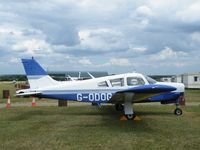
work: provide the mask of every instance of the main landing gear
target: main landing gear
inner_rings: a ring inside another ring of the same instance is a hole
[[[119,103],[116,103],[115,106],[116,111],[124,111],[124,115],[122,116],[123,118],[123,120],[130,120],[134,119],[135,115],[134,111],[133,113],[132,103],[130,102],[125,102],[125,104],[124,105]]]
[[[136,116],[133,110],[132,104],[132,100],[131,102],[133,94],[131,93],[127,93],[125,96],[125,101],[123,106],[121,103],[116,103],[115,105],[115,109],[118,111],[124,111],[124,115],[122,116],[121,116],[120,120],[131,120],[138,121],[141,119],[137,116]]]
[[[124,111],[124,115],[123,118],[125,119],[126,117],[126,120],[130,120],[134,119],[135,115],[134,111],[133,113],[132,103],[130,102],[125,102],[124,105],[120,103],[116,103],[115,106],[116,111]]]

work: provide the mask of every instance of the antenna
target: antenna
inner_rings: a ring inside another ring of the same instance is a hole
[[[78,78],[79,80],[81,76],[81,72],[79,72]]]
[[[71,81],[75,81],[74,80],[69,74],[68,77]]]

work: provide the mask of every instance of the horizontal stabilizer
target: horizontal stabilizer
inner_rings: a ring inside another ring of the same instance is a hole
[[[26,93],[21,93],[15,95],[17,96],[30,96],[42,94],[41,92],[24,92]]]

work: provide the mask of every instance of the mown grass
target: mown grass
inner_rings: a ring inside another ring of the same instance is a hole
[[[193,89],[186,89],[186,91],[185,95],[186,101],[191,102],[200,102],[200,89],[195,90]]]
[[[59,149],[72,150],[76,149],[85,150],[85,149],[90,150],[94,149],[101,150],[105,150],[114,149],[118,150],[141,149],[168,149],[166,150],[173,149],[179,150],[190,149],[199,149],[200,145],[200,110],[199,106],[184,107],[184,115],[178,117],[172,114],[174,106],[145,106],[137,105],[133,107],[137,113],[142,119],[140,122],[126,121],[119,121],[120,112],[118,113],[110,106],[104,106],[100,108],[89,106],[69,107],[65,108],[51,107],[41,107],[31,108],[23,107],[13,108],[9,110],[5,109],[0,109],[0,149],[13,149],[11,150],[20,149],[20,150],[27,149],[47,150]]]

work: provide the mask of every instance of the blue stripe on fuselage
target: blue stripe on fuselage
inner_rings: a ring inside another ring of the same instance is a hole
[[[99,90],[90,90],[84,91],[86,90],[81,90],[73,91],[75,90],[66,91],[62,90],[58,91],[45,91],[42,95],[38,96],[42,98],[47,98],[63,100],[77,101],[86,102],[91,102],[106,103],[109,101],[113,94],[117,92],[118,90],[116,89],[112,89],[114,90],[103,90],[105,91]],[[153,102],[170,101],[174,102],[180,97],[178,96],[183,95],[183,93],[177,92],[169,92],[171,93],[167,93],[152,97],[141,101],[142,102]]]

